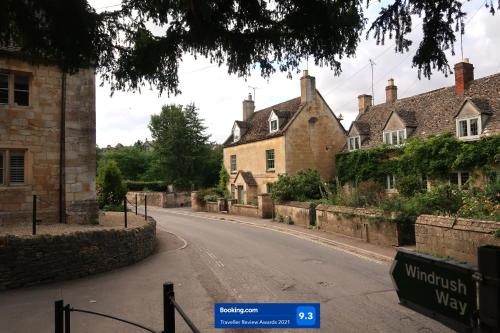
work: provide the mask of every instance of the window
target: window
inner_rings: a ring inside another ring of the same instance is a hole
[[[360,149],[360,136],[356,136],[358,137],[349,137],[348,140],[348,150],[353,151],[351,150],[356,150]]]
[[[14,103],[21,106],[29,106],[29,77],[26,75],[20,75],[16,74],[15,76],[14,74]]]
[[[8,104],[9,86],[9,75],[0,73],[0,104]]]
[[[276,120],[271,120],[270,123],[270,132],[276,132],[278,129],[278,120],[274,119]]]
[[[239,140],[240,138],[240,131],[239,127],[235,126],[233,132],[233,142],[235,142]]]
[[[273,188],[273,183],[268,183],[266,184],[266,188],[267,192],[265,193],[271,193]]]
[[[231,185],[231,198],[234,199],[236,198],[236,185],[232,184]]]
[[[449,178],[450,184],[456,185],[460,188],[465,188],[468,186],[467,182],[469,179],[469,173],[467,172],[452,172],[451,174],[450,172]]]
[[[231,173],[236,172],[237,168],[237,164],[236,155],[231,155],[230,158],[230,171],[233,172]]]
[[[457,120],[457,129],[458,137],[461,138],[474,138],[478,137],[481,131],[481,125],[480,118],[471,118],[469,119],[465,119]]]
[[[23,185],[25,182],[25,151],[15,150],[0,150],[0,185],[6,186],[13,185]]]
[[[271,171],[275,169],[275,163],[274,156],[275,158],[274,149],[272,150],[266,150],[266,170]]]
[[[389,190],[395,190],[395,186],[396,180],[395,175],[387,175],[386,178],[386,189]]]
[[[383,138],[385,144],[394,145],[399,145],[403,144],[406,140],[407,136],[406,129],[401,130],[389,131],[384,131]]]

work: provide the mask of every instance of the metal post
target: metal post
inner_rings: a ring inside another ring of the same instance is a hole
[[[478,270],[481,275],[481,278],[479,284],[479,307],[480,329],[480,333],[491,333],[500,331],[500,247],[491,245],[486,245],[478,248]]]
[[[63,312],[64,304],[63,300],[57,300],[59,301],[55,301],[55,333],[64,333],[64,326],[63,328],[64,321]]]
[[[126,229],[128,224],[127,217],[127,200],[125,195],[123,200],[124,212],[124,225]]]
[[[135,215],[138,215],[138,201],[137,194],[135,194]]]
[[[36,199],[37,201],[37,196],[35,195],[33,195],[33,204],[32,221],[32,234],[35,235],[36,235],[36,230],[37,212],[37,204]]]
[[[71,331],[71,326],[70,311],[70,306],[69,304],[64,307],[64,324],[65,328],[64,333],[70,333]]]
[[[175,298],[174,290],[174,286],[172,282],[166,282],[163,286],[163,294],[164,316],[164,329],[163,333],[175,333],[175,308],[170,300]]]
[[[144,198],[145,210],[145,220],[147,220],[147,196],[146,194]]]

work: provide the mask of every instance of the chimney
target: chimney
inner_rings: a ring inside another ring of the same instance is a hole
[[[388,80],[388,83],[386,87],[386,103],[394,103],[397,99],[397,86],[394,85],[394,79],[392,78]]]
[[[315,79],[313,76],[309,76],[308,71],[309,70],[304,70],[303,72],[303,76],[301,79],[301,103],[311,102],[315,99],[314,98],[316,92]]]
[[[362,114],[365,112],[368,107],[372,106],[372,97],[373,96],[364,94],[359,96],[358,95],[358,99],[359,113]]]
[[[474,66],[469,63],[469,59],[465,58],[462,62],[458,63],[454,66],[455,76],[455,92],[459,95],[463,95],[465,91],[468,87],[468,83],[474,80]]]
[[[253,100],[252,101],[252,96],[250,93],[248,96],[248,99],[243,101],[243,121],[247,121],[251,116],[255,110],[255,104]]]

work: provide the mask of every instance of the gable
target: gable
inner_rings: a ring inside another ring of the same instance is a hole
[[[459,110],[455,117],[458,119],[469,118],[473,117],[477,117],[482,114],[481,113],[477,106],[471,101],[467,99]]]
[[[348,134],[349,137],[359,136],[360,134],[356,126],[352,125]]]
[[[400,117],[396,112],[392,112],[383,129],[385,131],[396,130],[400,130],[406,128],[405,124]]]

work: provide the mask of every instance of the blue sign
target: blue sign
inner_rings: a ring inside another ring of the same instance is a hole
[[[226,329],[255,328],[269,329],[276,328],[320,328],[320,303],[217,303],[214,307],[214,314],[215,328]]]

